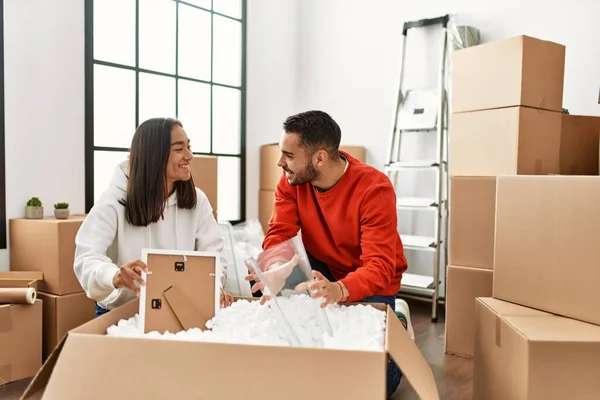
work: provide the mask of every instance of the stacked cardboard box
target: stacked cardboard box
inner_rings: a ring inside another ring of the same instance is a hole
[[[449,168],[450,178],[449,255],[447,277],[445,353],[473,357],[474,334],[475,298],[492,295],[496,182],[497,176],[505,174],[536,174],[559,173],[559,153],[561,132],[563,80],[565,48],[560,45],[524,36],[464,49],[453,53],[452,112],[450,126]]]
[[[446,348],[447,353],[474,356],[474,399],[596,398],[600,390],[600,316],[600,297],[595,296],[595,286],[600,277],[600,252],[595,244],[600,231],[596,200],[600,194],[600,177],[587,175],[598,175],[598,157],[600,118],[563,114],[562,99],[565,48],[561,45],[523,36],[457,51],[454,55],[453,110],[450,129],[450,221]],[[560,379],[554,379],[557,369],[565,372]]]
[[[600,297],[597,293],[597,283],[600,279],[600,250],[596,242],[600,234],[600,216],[597,205],[600,194],[600,177],[596,176],[500,176],[497,183],[493,298],[477,298],[476,303],[475,352],[473,398],[490,400],[499,399],[559,399],[566,398],[589,399],[598,398],[600,386]],[[560,379],[556,379],[556,370],[561,370]]]
[[[38,283],[38,298],[42,300],[43,312],[43,358],[46,359],[65,334],[70,330],[94,318],[95,314],[95,303],[89,299],[76,278],[73,268],[75,245],[75,236],[85,217],[84,215],[72,215],[66,220],[47,217],[43,219],[11,219],[9,224],[10,236],[10,271],[38,271],[43,273],[43,280]]]
[[[10,304],[0,301],[0,386],[12,382],[32,377],[36,374],[42,364],[42,301],[36,298],[33,304],[16,302],[12,299]],[[37,291],[38,284],[43,278],[43,274],[38,272],[0,272],[0,288],[32,288]]]
[[[191,162],[191,173],[195,186],[201,189],[207,197],[213,209],[213,213],[216,219],[217,218],[218,196],[218,158],[214,156],[205,156],[195,155]]]
[[[273,211],[274,203],[274,195],[277,184],[282,173],[281,168],[277,165],[279,161],[281,154],[278,144],[268,144],[262,146],[260,152],[260,170],[259,213],[259,220],[264,231],[267,231],[269,222]],[[366,162],[365,148],[361,146],[340,146],[341,150],[346,152],[362,162]]]
[[[600,117],[562,114],[565,50],[562,45],[525,36],[512,38],[456,51],[453,57],[453,92],[450,137],[449,171],[451,176],[450,192],[449,249],[447,284],[446,353],[473,357],[475,298],[491,296],[493,275],[496,183],[498,177],[504,175],[598,175],[598,156]]]

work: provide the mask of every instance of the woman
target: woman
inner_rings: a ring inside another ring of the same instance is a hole
[[[116,168],[109,187],[100,197],[82,224],[76,238],[76,248],[74,266],[75,273],[88,297],[96,301],[96,317],[101,315],[139,296],[139,286],[144,284],[141,274],[147,267],[140,259],[142,248],[174,249],[221,252],[224,246],[219,227],[213,216],[213,210],[205,194],[194,185],[190,170],[191,161],[193,157],[187,135],[179,121],[166,118],[155,118],[146,121],[139,126],[133,137],[128,161],[121,162]],[[231,297],[221,289],[221,302],[224,307],[230,304]],[[227,261],[221,256],[224,274],[221,284],[224,288]]]

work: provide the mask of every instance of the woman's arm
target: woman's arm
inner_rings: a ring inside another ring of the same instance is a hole
[[[74,271],[83,289],[89,298],[99,302],[117,297],[121,289],[115,289],[113,282],[114,276],[119,272],[119,268],[107,255],[108,249],[114,241],[117,233],[117,212],[112,205],[100,203],[93,207],[83,222],[75,238],[76,250],[75,248]]]

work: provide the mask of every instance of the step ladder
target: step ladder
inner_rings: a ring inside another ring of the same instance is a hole
[[[433,253],[433,264],[430,269],[430,274],[417,274],[413,272],[415,268],[409,263],[408,271],[403,275],[401,288],[398,297],[415,297],[432,301],[431,321],[437,322],[440,297],[441,273],[445,276],[447,253],[448,178],[447,167],[448,130],[447,71],[449,14],[441,17],[408,22],[404,23],[402,53],[399,88],[393,129],[389,145],[388,159],[385,165],[385,171],[396,189],[402,180],[402,173],[409,171],[430,171],[436,175],[435,198],[397,197],[397,210],[413,212],[435,212],[433,236],[429,237],[400,233],[405,250]],[[437,87],[425,89],[405,89],[405,71],[408,30],[438,25],[443,28],[442,53],[439,60],[440,66]],[[436,132],[436,152],[429,160],[401,160],[402,136],[409,132],[416,134],[427,132]],[[444,232],[442,236],[442,224],[445,219]]]

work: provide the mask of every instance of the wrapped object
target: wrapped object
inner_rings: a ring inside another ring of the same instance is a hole
[[[449,25],[453,50],[458,50],[478,45],[481,43],[480,31],[476,28],[471,26],[461,25],[456,25],[453,19],[451,19]]]
[[[281,317],[281,321],[286,327],[293,345],[308,347],[323,347],[323,335],[332,335],[332,328],[325,309],[321,308],[321,299],[313,299],[307,296],[302,296],[307,300],[299,302],[285,302],[285,306],[277,301],[278,297],[290,297],[300,295],[310,295],[308,285],[314,281],[309,260],[300,237],[297,236],[267,249],[246,260],[247,269],[256,276],[256,288],[263,290],[263,298],[271,302],[272,306],[279,310]],[[297,316],[307,314],[296,311],[300,306],[303,310],[309,308],[318,314],[318,318],[312,318],[310,323]],[[298,337],[310,337],[309,342],[301,343]],[[295,334],[301,330],[301,334]],[[319,321],[315,325],[314,321]]]

